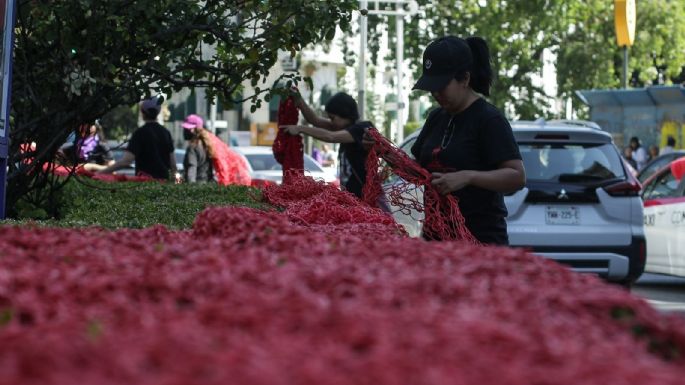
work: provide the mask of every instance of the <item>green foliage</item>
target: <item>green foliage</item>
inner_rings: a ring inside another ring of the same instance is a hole
[[[544,49],[556,55],[558,94],[563,97],[573,96],[576,89],[613,88],[620,86],[622,67],[622,50],[616,44],[613,1],[601,0],[570,0],[564,1],[542,0],[510,1],[437,0],[418,0],[420,11],[418,15],[406,19],[404,40],[405,48],[404,56],[411,64],[416,79],[420,75],[423,50],[430,41],[443,35],[470,36],[475,35],[484,37],[490,46],[494,70],[497,74],[490,99],[492,103],[510,113],[512,118],[532,119],[549,114],[552,95],[545,95],[544,90],[534,83],[535,78],[541,76],[543,67],[542,56]],[[658,66],[664,74],[666,83],[680,75],[685,61],[685,2],[669,0],[637,1],[637,24],[635,44],[630,49],[630,70],[639,74],[638,86],[650,84],[655,80]],[[381,23],[387,28],[391,37],[390,45],[394,47],[394,18],[369,18],[370,39],[375,38],[374,32]],[[370,44],[368,49],[373,50],[377,45]],[[394,58],[394,49],[389,54]]]
[[[137,107],[119,106],[111,110],[100,119],[100,123],[102,124],[107,139],[120,141],[129,137],[137,127]]]
[[[422,127],[422,122],[414,121],[409,121],[405,124],[404,129],[404,137],[406,137],[418,130],[418,129]]]
[[[72,178],[60,192],[60,200],[59,219],[41,222],[47,225],[68,227],[99,226],[106,228],[142,228],[157,224],[162,224],[168,227],[177,229],[190,228],[196,215],[207,207],[233,205],[256,207],[266,207],[266,205],[256,201],[261,196],[258,189],[240,186],[223,187],[215,184],[183,184],[179,185],[152,182],[148,183],[109,183],[87,180],[87,185],[80,183]],[[45,219],[32,217],[26,219]]]
[[[566,12],[567,31],[563,36],[563,44],[559,46],[557,66],[559,89],[561,94],[567,96],[580,89],[620,88],[623,62],[622,48],[617,46],[614,28],[613,3],[599,0],[571,2]],[[656,80],[657,66],[663,67],[666,82],[680,74],[685,63],[685,25],[681,22],[685,15],[685,3],[681,1],[655,0],[636,2],[637,12],[636,38],[633,46],[629,48],[629,77],[634,70],[638,75],[639,79],[635,86],[650,85]]]
[[[266,75],[276,62],[278,50],[290,51],[293,55],[305,45],[326,40],[338,26],[344,30],[349,28],[352,13],[358,2],[351,0],[314,1],[306,0],[219,0],[191,1],[163,0],[111,1],[94,0],[51,1],[18,1],[13,74],[13,95],[8,202],[10,207],[30,191],[56,187],[43,169],[43,164],[51,160],[70,132],[80,125],[101,117],[116,106],[136,104],[142,96],[160,92],[170,94],[185,87],[206,87],[208,97],[216,95],[224,106],[249,100],[255,105],[261,104],[261,96],[269,94],[272,84],[266,84]],[[31,163],[20,163],[19,145],[35,141],[37,148]],[[256,95],[241,95],[241,84],[247,80],[256,86]],[[292,74],[285,77],[299,78]]]

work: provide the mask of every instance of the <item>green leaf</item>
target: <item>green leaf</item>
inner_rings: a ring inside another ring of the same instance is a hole
[[[14,312],[12,308],[5,308],[0,310],[0,326],[4,326],[11,322]]]

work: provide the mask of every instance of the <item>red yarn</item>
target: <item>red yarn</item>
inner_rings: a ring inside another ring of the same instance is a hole
[[[298,135],[290,135],[281,128],[282,125],[295,125],[298,123],[299,111],[291,95],[279,103],[278,120],[278,132],[272,147],[275,158],[283,167],[283,183],[287,184],[291,182],[290,175],[304,175],[303,142],[302,137]]]
[[[406,236],[404,229],[394,221],[392,216],[376,207],[376,203],[366,205],[350,192],[342,191],[337,187],[297,173],[289,173],[289,184],[266,186],[262,191],[263,199],[270,204],[284,208],[284,214],[294,223],[315,227],[319,232],[323,228],[328,229],[323,232],[346,234],[357,236],[361,233],[370,231],[379,236]]]
[[[221,185],[228,185],[233,184],[251,186],[251,179],[246,162],[243,158],[228,147],[228,145],[215,135],[207,131],[207,135],[210,137],[212,147],[214,154],[212,158],[212,163],[217,179],[217,183]]]
[[[479,243],[465,225],[465,220],[458,206],[458,198],[452,195],[441,195],[431,183],[431,174],[385,138],[376,129],[371,129],[367,132],[375,141],[366,162],[367,176],[363,191],[364,201],[368,203],[377,201],[384,193],[381,184],[392,172],[410,183],[394,184],[386,194],[390,203],[404,211],[415,210],[419,212],[424,212],[425,218],[423,226],[424,238],[439,240],[462,240],[475,244]],[[410,190],[414,190],[416,186],[422,186],[424,190],[422,203]],[[381,166],[379,159],[385,160],[386,164]]]

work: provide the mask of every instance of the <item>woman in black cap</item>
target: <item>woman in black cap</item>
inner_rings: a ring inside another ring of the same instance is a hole
[[[429,44],[423,53],[423,73],[413,89],[429,91],[440,106],[430,113],[423,128],[411,150],[417,161],[433,175],[432,183],[441,194],[452,194],[459,199],[459,207],[466,221],[466,226],[479,241],[489,244],[508,244],[506,222],[507,210],[504,204],[503,194],[521,189],[525,183],[525,173],[519,150],[508,121],[498,109],[486,101],[482,96],[489,96],[493,76],[487,43],[482,38],[472,37],[465,39],[449,36],[437,39]]]
[[[301,97],[296,97],[296,103],[305,118],[312,126],[289,125],[281,126],[291,134],[296,135],[303,133],[325,142],[341,144],[339,152],[341,186],[358,197],[362,199],[362,190],[366,177],[366,168],[365,163],[368,153],[362,144],[362,139],[366,130],[373,126],[371,122],[365,121],[359,121],[359,115],[357,103],[350,95],[340,92],[331,97],[324,107],[329,119],[317,115],[304,101]]]

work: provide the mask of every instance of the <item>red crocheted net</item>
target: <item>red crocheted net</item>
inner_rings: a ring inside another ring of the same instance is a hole
[[[375,129],[371,129],[367,132],[376,142],[370,150],[366,163],[367,171],[367,178],[363,190],[364,202],[376,202],[383,193],[391,205],[408,214],[413,210],[424,213],[423,233],[426,239],[439,240],[461,240],[474,244],[479,243],[465,225],[465,220],[458,206],[458,198],[452,195],[442,195],[431,185],[431,174],[385,138]],[[393,173],[409,183],[396,183],[392,184],[384,190],[381,185]],[[423,202],[417,193],[418,187],[423,187]],[[380,159],[384,159],[385,163],[381,164]]]
[[[458,206],[458,199],[452,195],[443,196],[431,185],[431,174],[385,138],[374,127],[367,132],[375,139],[375,144],[370,150],[366,162],[367,176],[363,190],[363,204],[351,196],[345,198],[349,212],[359,217],[359,223],[374,222],[366,216],[378,216],[379,212],[366,210],[355,210],[359,206],[375,207],[384,196],[390,204],[405,213],[415,211],[424,213],[423,233],[425,238],[435,240],[460,240],[475,244],[479,243],[465,225],[465,220]],[[272,147],[276,160],[283,165],[283,184],[291,187],[287,189],[279,188],[278,198],[268,189],[264,190],[266,200],[274,204],[287,207],[286,202],[309,196],[314,200],[303,215],[308,217],[320,215],[325,208],[327,199],[341,199],[337,195],[321,194],[322,190],[311,178],[305,178],[303,170],[303,146],[301,137],[284,132],[279,126],[297,124],[299,112],[291,96],[280,103],[278,118],[279,130]],[[390,186],[386,192],[381,185],[392,173],[410,183],[397,183]],[[416,193],[417,187],[424,187],[423,200]],[[385,164],[381,164],[380,159],[384,160]]]
[[[234,151],[218,137],[210,132],[207,132],[208,136],[210,137],[214,155],[211,160],[217,180],[218,185],[241,185],[250,186],[252,182],[250,177],[246,160]]]
[[[294,125],[298,123],[299,111],[294,102],[293,98],[290,96],[279,103],[278,118],[278,131],[272,147],[275,158],[283,167],[283,183],[287,184],[291,183],[291,176],[296,175],[304,176],[303,142],[302,137],[298,135],[290,135],[281,128],[282,125]]]

